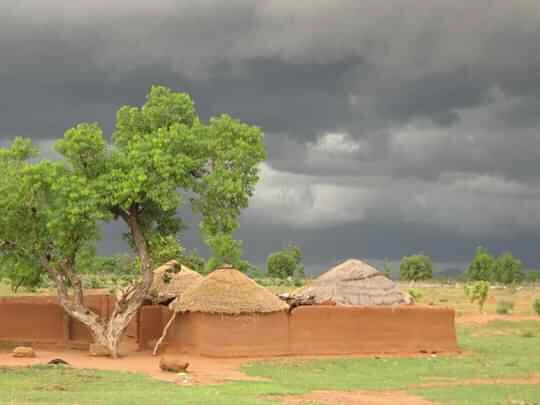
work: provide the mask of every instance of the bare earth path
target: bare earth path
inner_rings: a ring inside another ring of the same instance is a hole
[[[52,351],[36,350],[37,357],[32,359],[16,358],[12,357],[11,352],[0,352],[0,366],[14,367],[44,364],[53,359],[60,358],[68,362],[71,367],[90,369],[117,371],[147,374],[156,379],[173,382],[180,382],[177,374],[162,372],[159,367],[160,356],[153,357],[150,352],[131,352],[128,356],[116,359],[97,357],[91,357],[85,352],[73,350],[65,351]],[[243,359],[217,359],[189,356],[190,365],[188,369],[189,373],[187,382],[191,384],[212,384],[240,380],[246,381],[253,380],[261,380],[243,373],[238,369],[249,360]]]

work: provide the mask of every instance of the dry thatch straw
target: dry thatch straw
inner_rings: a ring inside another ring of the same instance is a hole
[[[291,295],[300,299],[312,298],[315,303],[333,302],[337,305],[348,305],[359,306],[409,304],[411,299],[399,290],[396,284],[382,273],[360,260],[350,259],[333,268],[316,279],[308,286],[296,291]]]
[[[171,304],[170,308],[177,312],[199,312],[219,314],[268,313],[288,310],[288,305],[268,290],[261,286],[241,272],[231,267],[217,269],[207,276],[202,281],[185,292]]]
[[[150,299],[155,302],[165,302],[178,297],[183,294],[186,290],[199,282],[203,279],[203,276],[198,273],[179,263],[175,260],[171,260],[154,270],[154,276],[152,285],[149,292]]]

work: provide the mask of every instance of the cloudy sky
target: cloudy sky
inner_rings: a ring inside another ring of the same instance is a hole
[[[439,262],[469,261],[477,244],[484,244],[498,253],[509,248],[531,266],[540,266],[540,10],[539,0],[308,0],[155,0],[151,1],[59,0],[3,0],[0,4],[0,136],[3,144],[16,135],[30,136],[46,148],[69,127],[80,121],[100,121],[108,133],[113,129],[115,112],[123,104],[141,105],[150,84],[163,84],[192,94],[203,119],[224,112],[263,127],[270,158],[261,166],[261,180],[249,209],[243,214],[241,236],[245,241],[247,258],[261,264],[269,253],[294,240],[303,248],[309,266],[324,266],[346,258],[394,259],[423,250]],[[195,232],[186,235],[187,246],[199,246]]]

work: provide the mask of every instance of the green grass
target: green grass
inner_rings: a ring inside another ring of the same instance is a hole
[[[420,390],[413,393],[421,396],[432,401],[447,405],[536,405],[540,404],[540,387],[532,385],[472,385],[468,386],[428,389]]]
[[[428,357],[401,359],[393,358],[378,358],[320,360],[298,363],[287,361],[251,365],[246,368],[247,374],[267,377],[274,381],[308,391],[318,389],[380,389],[384,388],[403,389],[410,385],[422,383],[434,377],[448,377],[462,379],[526,376],[531,373],[540,373],[540,340],[539,336],[527,337],[518,334],[474,337],[472,328],[460,331],[460,345],[467,352],[476,352],[472,354],[465,354],[458,357]],[[536,330],[540,329],[540,322],[533,321],[529,322],[498,322],[499,329],[517,330],[522,323],[523,330],[530,330],[530,324],[534,324]]]
[[[10,405],[38,404],[43,405],[120,405],[129,404],[160,405],[164,403],[204,405],[215,404],[271,404],[280,402],[268,400],[269,396],[306,393],[314,389],[337,390],[377,390],[400,389],[446,405],[510,405],[507,399],[540,403],[540,385],[488,385],[470,386],[466,385],[415,389],[414,385],[432,382],[434,377],[464,382],[470,379],[485,379],[511,377],[517,378],[540,373],[540,321],[507,322],[497,321],[484,326],[462,328],[459,333],[460,345],[469,353],[455,357],[431,357],[402,359],[390,358],[370,358],[311,360],[301,361],[284,360],[246,365],[245,370],[248,374],[271,378],[269,382],[239,382],[213,386],[183,387],[156,381],[144,376],[132,374],[45,367],[13,370],[0,370],[0,403]]]

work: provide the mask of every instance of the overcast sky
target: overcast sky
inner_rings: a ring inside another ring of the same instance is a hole
[[[325,266],[347,258],[394,259],[423,250],[440,262],[469,261],[477,244],[484,244],[498,253],[509,248],[531,266],[540,266],[540,26],[539,0],[294,0],[152,0],[112,1],[98,0],[3,0],[0,4],[0,136],[3,144],[17,134],[32,137],[45,149],[69,127],[80,121],[100,121],[108,133],[112,130],[116,110],[123,104],[141,105],[150,85],[161,84],[192,93],[202,118],[225,112],[262,127],[270,156],[261,168],[261,179],[249,209],[243,215],[240,236],[245,242],[247,258],[262,264],[268,254],[294,240],[303,248],[308,265]],[[186,236],[186,246],[198,246],[195,232]],[[124,249],[117,237],[106,245]]]

